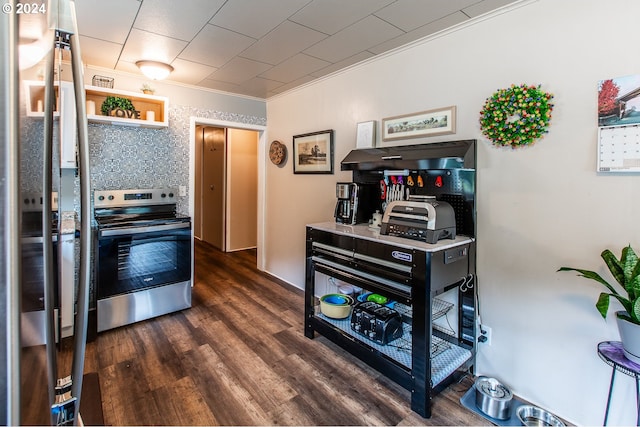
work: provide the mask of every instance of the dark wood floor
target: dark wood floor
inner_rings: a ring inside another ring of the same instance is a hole
[[[257,271],[255,251],[224,253],[197,241],[192,308],[179,312],[102,333],[87,348],[85,372],[98,372],[105,424],[110,425],[493,425],[459,405],[459,399],[472,383],[471,378],[454,385],[435,397],[432,418],[424,419],[409,409],[409,393],[322,337],[311,340],[303,336],[303,293]],[[66,350],[59,359],[62,370],[70,368]],[[27,424],[43,424],[42,419],[25,419]],[[93,398],[84,394],[83,399]]]

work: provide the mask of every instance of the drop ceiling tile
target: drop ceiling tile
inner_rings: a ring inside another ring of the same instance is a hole
[[[196,85],[206,78],[212,73],[216,71],[216,68],[198,63],[184,60],[177,58],[170,64],[174,67],[174,71],[170,75],[168,79],[170,80],[188,84]]]
[[[404,34],[369,49],[368,50],[376,55],[387,51],[416,41],[463,22],[469,19],[466,14],[460,12],[456,12]]]
[[[96,66],[106,68],[114,69],[116,65],[122,49],[124,47],[120,44],[114,43],[81,35],[79,38],[80,42],[80,49],[84,65]]]
[[[462,10],[465,14],[472,18],[473,18],[494,10],[516,2],[518,0],[484,0],[463,9]]]
[[[407,32],[422,26],[426,23],[431,22],[478,2],[478,0],[432,0],[428,1],[420,0],[399,0],[374,14],[389,23]]]
[[[263,73],[259,76],[261,77],[285,83],[288,83],[327,66],[330,64],[325,61],[303,54],[298,54],[291,58]]]
[[[315,77],[321,77],[358,63],[366,60],[374,56],[374,54],[367,51],[363,51],[353,56],[339,62],[332,64],[327,67],[323,68],[309,74]]]
[[[178,39],[188,41],[192,40],[195,36],[218,10],[226,0],[192,0],[186,1],[164,0],[144,0],[134,24],[135,28]]]
[[[207,24],[199,33],[182,53],[180,53],[179,58],[215,67],[221,67],[235,56],[254,43],[255,39],[213,25]]]
[[[274,65],[278,64],[290,57],[322,40],[328,36],[319,32],[289,21],[285,21],[270,33],[240,54],[242,57],[269,64]]]
[[[290,83],[282,85],[282,86],[275,89],[269,92],[268,95],[269,96],[277,95],[278,93],[282,93],[295,88],[302,85],[310,82],[314,80],[315,78],[309,75],[307,75]]]
[[[331,35],[360,20],[395,1],[393,0],[314,0],[298,12],[288,19],[292,21],[321,32]]]
[[[76,15],[79,35],[82,35],[124,45],[141,3],[139,1],[131,0],[90,1],[84,0],[75,2]]]
[[[309,2],[309,0],[233,0],[226,3],[211,20],[210,23],[254,38],[261,38]]]
[[[373,46],[375,46],[389,39],[394,38],[402,34],[402,31],[374,16],[368,16],[368,17],[305,50],[304,53],[326,61],[335,63],[352,56]]]
[[[279,87],[283,86],[283,83],[270,80],[258,77],[256,77],[240,85],[239,89],[243,94],[261,98],[266,98],[269,92],[275,90]]]
[[[200,82],[199,86],[205,87],[211,89],[218,90],[226,92],[236,93],[239,89],[239,85],[209,79],[205,79]]]
[[[139,69],[135,64],[134,62],[130,62],[121,60],[119,60],[117,65],[115,68],[116,70],[125,72],[133,74],[137,74],[143,77],[144,77]],[[117,88],[117,83],[118,85],[117,78],[113,86]]]
[[[139,60],[155,60],[168,63],[171,63],[175,58],[186,46],[187,42],[136,29],[132,29],[121,55],[121,60],[134,63]]]
[[[235,57],[221,68],[209,75],[208,78],[215,80],[228,82],[238,84],[253,78],[272,67],[267,64],[250,60],[248,59]]]

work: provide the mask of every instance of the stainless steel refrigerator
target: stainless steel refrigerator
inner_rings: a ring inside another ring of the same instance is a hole
[[[89,162],[84,83],[74,2],[69,0],[40,0],[28,3],[4,1],[0,22],[0,134],[2,138],[2,150],[0,166],[0,241],[0,270],[2,274],[0,289],[0,317],[4,332],[0,341],[0,423],[7,425],[40,424],[64,425],[79,424],[86,344],[91,254]],[[74,303],[72,363],[67,372],[58,365],[59,317],[58,250],[55,242],[59,240],[54,194],[72,194],[79,219],[76,265],[78,270]],[[38,205],[36,222],[41,221],[39,239],[39,266],[24,268],[27,227],[33,218],[33,204]],[[71,127],[74,132],[73,143],[77,153],[73,171],[62,170],[55,155],[61,131],[68,132]],[[63,83],[59,81],[62,64],[72,69],[74,114],[63,117],[61,103]],[[36,101],[27,95],[26,76],[33,76],[35,67],[39,67],[38,78],[41,82],[41,95]],[[41,306],[29,307],[30,300],[40,301]],[[77,182],[77,190],[68,188],[70,182]],[[38,332],[26,337],[25,330]],[[72,117],[74,123],[63,123]]]

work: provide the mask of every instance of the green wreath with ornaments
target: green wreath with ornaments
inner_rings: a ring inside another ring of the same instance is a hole
[[[513,85],[505,89],[500,89],[487,99],[480,114],[480,122],[482,133],[496,145],[503,146],[510,146],[514,148],[530,145],[547,133],[553,107],[549,101],[553,98],[552,94],[540,90],[540,86],[526,85],[522,84],[518,86]]]

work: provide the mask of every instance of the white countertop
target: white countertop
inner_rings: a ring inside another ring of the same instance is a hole
[[[351,235],[365,239],[375,241],[386,244],[391,244],[405,248],[422,250],[428,252],[433,252],[442,250],[473,242],[475,239],[468,236],[458,236],[454,239],[443,239],[434,244],[430,244],[425,242],[399,237],[380,234],[380,228],[369,227],[368,224],[346,225],[333,222],[323,222],[319,223],[307,224],[307,226],[316,229],[335,233],[343,235]]]

